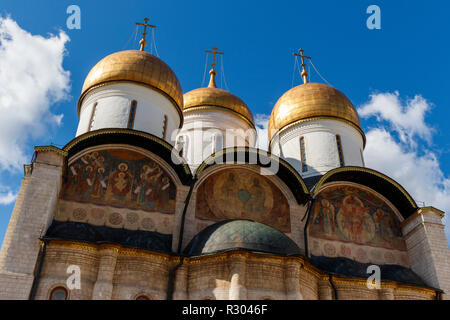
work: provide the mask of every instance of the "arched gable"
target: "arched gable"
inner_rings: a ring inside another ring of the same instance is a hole
[[[67,144],[63,149],[68,154],[67,158],[69,159],[76,154],[87,148],[107,144],[114,144],[136,146],[148,150],[157,155],[173,168],[180,180],[185,185],[189,185],[192,179],[192,175],[189,167],[183,159],[178,154],[170,144],[163,140],[153,135],[140,131],[125,129],[102,129],[89,132],[86,133],[77,137]]]
[[[218,222],[229,219],[247,219],[266,224],[280,231],[287,233],[291,233],[291,215],[290,204],[288,198],[282,190],[270,179],[266,176],[262,175],[250,166],[246,167],[242,165],[219,165],[208,169],[217,168],[217,170],[209,170],[198,182],[195,189],[195,218],[199,220],[214,221]],[[291,195],[291,201],[296,204],[295,198]]]
[[[323,185],[329,182],[342,181],[347,181],[352,182],[366,186],[374,190],[382,195],[394,205],[405,219],[415,212],[418,208],[418,207],[414,200],[404,188],[398,183],[389,177],[375,170],[366,168],[349,166],[331,170],[324,175],[315,186],[313,190],[315,197]]]
[[[373,190],[364,186],[353,183],[341,181],[327,184],[316,192],[308,221],[309,225],[307,229],[310,246],[310,253],[315,257],[346,258],[360,263],[391,264],[407,267],[409,266],[406,244],[403,238],[401,228],[402,217],[396,214],[395,209],[392,204]]]
[[[67,177],[64,181],[60,196],[63,200],[137,210],[166,213],[170,214],[175,212],[176,184],[180,184],[178,177],[169,166],[158,157],[150,154],[139,148],[109,144],[85,149],[71,158],[68,164]]]
[[[221,150],[213,154],[204,161],[197,169],[195,176],[197,178],[201,177],[205,170],[211,166],[223,164],[251,164],[259,166],[262,174],[266,175],[270,175],[270,174],[278,176],[289,188],[299,204],[304,205],[310,199],[310,195],[307,186],[297,171],[284,160],[274,155],[263,150],[246,147],[235,147]]]

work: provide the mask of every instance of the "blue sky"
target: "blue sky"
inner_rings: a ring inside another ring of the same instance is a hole
[[[139,37],[134,42],[135,22],[149,16],[151,24],[156,24],[155,38],[159,55],[176,73],[185,92],[199,87],[202,83],[205,61],[205,50],[215,46],[224,52],[224,67],[228,88],[247,103],[254,114],[268,115],[278,98],[291,87],[294,61],[292,53],[303,46],[306,54],[312,56],[314,64],[329,83],[345,93],[359,109],[366,105],[362,126],[372,139],[386,143],[376,130],[384,130],[403,157],[411,170],[406,173],[397,172],[404,164],[393,163],[391,158],[376,159],[377,149],[366,150],[368,163],[378,170],[386,172],[405,185],[406,189],[429,205],[441,206],[443,210],[450,209],[450,203],[443,199],[450,194],[449,174],[450,170],[450,131],[446,122],[450,116],[449,73],[448,52],[450,48],[448,16],[450,3],[443,1],[373,1],[358,0],[336,1],[183,1],[49,1],[1,0],[0,16],[4,18],[8,16],[29,33],[47,38],[63,31],[71,40],[65,44],[66,52],[62,65],[65,70],[70,71],[70,88],[65,99],[54,99],[49,114],[64,115],[60,124],[48,126],[46,134],[35,137],[32,132],[22,141],[21,148],[31,161],[33,146],[52,144],[63,146],[74,137],[78,122],[76,104],[85,77],[94,64],[108,54],[125,49],[137,49]],[[20,170],[0,168],[0,192],[17,194],[24,173]],[[81,9],[81,30],[69,30],[66,26],[66,7],[76,3]],[[381,30],[369,30],[366,26],[367,6],[377,4],[381,9]],[[0,204],[0,240],[4,236],[14,203]],[[383,100],[398,111],[395,117],[382,113]],[[407,114],[408,108],[423,106],[423,114]],[[441,173],[432,179],[425,172],[436,167]],[[315,72],[311,70],[311,81],[323,82]],[[419,130],[425,126],[430,129],[428,133]],[[297,73],[294,84],[301,84]],[[411,140],[401,139],[405,133]],[[433,188],[428,188],[427,183],[433,184]]]

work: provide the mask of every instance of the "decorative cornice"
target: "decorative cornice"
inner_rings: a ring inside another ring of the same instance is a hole
[[[68,152],[63,149],[58,148],[54,146],[35,146],[34,151],[37,152],[53,152],[58,154],[64,157],[67,157],[68,153]]]
[[[442,220],[443,217],[444,219],[445,213],[445,212],[430,206],[426,207],[423,207],[419,208],[412,214],[403,221],[402,220],[401,226],[402,228],[410,223],[412,220],[421,215],[425,212],[423,211],[430,211],[440,216]],[[415,227],[411,229],[410,230],[410,231],[415,229]]]

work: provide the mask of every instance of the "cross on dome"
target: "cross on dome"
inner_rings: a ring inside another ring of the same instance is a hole
[[[218,48],[214,46],[213,48],[212,46],[212,51],[210,50],[205,50],[205,52],[209,53],[213,53],[213,60],[212,65],[211,63],[212,68],[209,73],[210,73],[211,76],[210,81],[208,87],[211,87],[216,88],[215,77],[215,75],[218,73],[215,71],[215,67],[216,65],[215,60],[216,54],[220,54],[222,55],[225,53],[217,51]]]
[[[300,54],[296,53],[292,53],[296,56],[302,57],[301,58],[302,62],[301,67],[302,65],[302,71],[301,75],[303,79],[305,85],[307,82],[308,73],[305,68],[306,65],[304,59],[312,59],[311,57],[303,55],[304,51],[302,48],[300,49],[299,50]]]
[[[151,25],[147,23],[149,20],[148,18],[144,18],[144,23],[140,23],[136,22],[136,25],[140,26],[144,26],[144,31],[142,34],[143,38],[141,39],[139,43],[140,45],[140,51],[144,51],[145,47],[147,44],[146,39],[146,35],[148,35],[147,31],[147,27],[153,28],[157,28],[156,27],[155,25]]]

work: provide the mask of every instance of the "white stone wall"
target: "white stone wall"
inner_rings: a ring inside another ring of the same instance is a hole
[[[450,252],[442,221],[441,212],[431,207],[424,207],[403,222],[402,229],[405,239],[412,270],[418,274],[428,285],[440,289],[444,291],[442,298],[447,300],[450,299]]]
[[[284,159],[288,162],[300,173],[303,178],[323,174],[335,168],[340,167],[340,163],[336,139],[336,135],[340,135],[345,166],[364,166],[362,155],[363,147],[363,139],[360,132],[355,128],[349,125],[344,122],[330,119],[322,119],[310,121],[300,123],[286,129],[282,129],[279,133],[279,140],[275,137],[272,142],[271,147],[272,153]],[[300,145],[300,138],[304,137],[305,145],[307,172],[302,172]]]
[[[184,137],[185,148],[183,155],[187,161],[191,168],[192,172],[195,172],[196,168],[209,156],[213,153],[222,149],[236,146],[241,147],[245,146],[250,147],[255,147],[256,131],[246,121],[231,112],[221,110],[212,106],[211,109],[206,109],[184,112],[184,123],[182,129],[176,137],[177,141],[180,136]]]
[[[33,171],[23,181],[2,246],[0,253],[0,299],[28,299],[33,281],[36,264],[40,246],[40,237],[44,234],[52,219],[55,209],[59,192],[61,187],[61,181],[63,161],[63,156],[53,152],[38,152],[33,165]]]
[[[173,145],[173,141],[169,141],[173,132],[178,129],[181,121],[180,116],[176,108],[169,98],[157,90],[141,85],[130,82],[121,82],[104,85],[93,90],[84,98],[80,112],[80,119],[76,135],[78,136],[89,131],[90,122],[93,106],[97,103],[94,121],[92,130],[96,130],[106,128],[127,128],[131,103],[134,100],[138,101],[133,129],[146,132],[154,135],[163,139],[164,114],[167,116],[167,120],[166,141]]]

